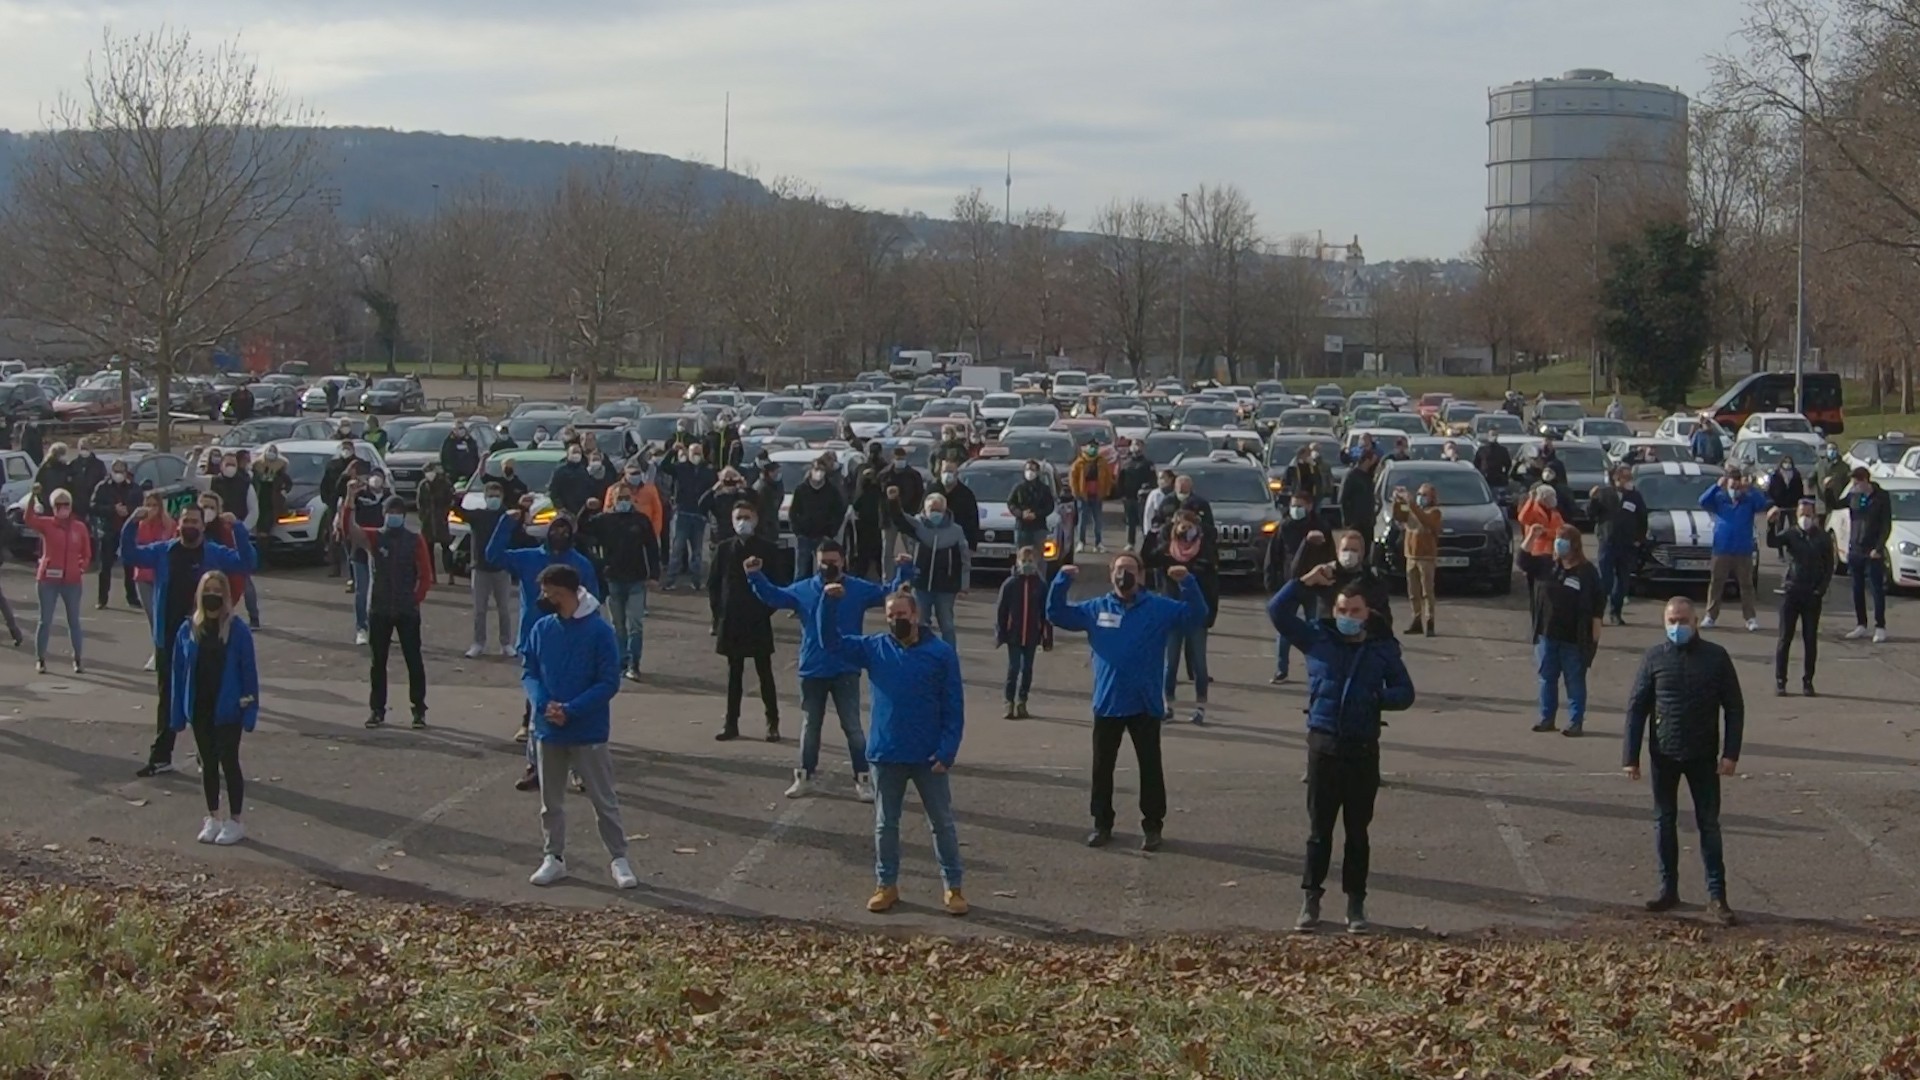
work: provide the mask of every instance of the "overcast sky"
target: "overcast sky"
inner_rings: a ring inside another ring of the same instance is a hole
[[[1486,89],[1588,66],[1697,93],[1707,79],[1704,57],[1725,49],[1743,14],[1743,0],[973,0],[180,0],[0,0],[0,128],[37,128],[46,102],[76,86],[104,27],[131,33],[170,24],[208,42],[235,36],[329,124],[600,143],[720,162],[723,94],[732,91],[732,162],[766,179],[791,174],[835,197],[879,208],[943,214],[957,193],[977,183],[999,202],[1007,152],[1013,153],[1014,207],[1055,205],[1078,227],[1106,200],[1139,194],[1172,200],[1199,182],[1233,181],[1251,196],[1267,233],[1360,234],[1370,259],[1454,255],[1466,249],[1483,214]]]

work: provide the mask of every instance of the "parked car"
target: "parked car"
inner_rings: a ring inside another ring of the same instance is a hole
[[[1806,416],[1784,410],[1770,413],[1754,413],[1748,416],[1736,433],[1735,441],[1756,438],[1786,439],[1800,441],[1816,447],[1824,445],[1825,437]]]
[[[1261,572],[1267,541],[1277,529],[1282,516],[1268,489],[1266,469],[1262,465],[1230,450],[1217,450],[1199,458],[1181,457],[1171,465],[1183,478],[1191,477],[1194,493],[1209,502],[1218,534],[1217,565],[1222,578],[1257,578]]]
[[[609,420],[618,419],[632,421],[652,413],[653,409],[650,405],[635,398],[629,397],[617,401],[602,403],[593,410],[593,415],[596,419]]]
[[[218,438],[217,445],[224,449],[255,449],[271,442],[320,440],[333,437],[337,428],[331,420],[316,418],[286,417],[255,418],[235,426]]]
[[[399,415],[427,410],[424,392],[417,382],[406,378],[384,378],[376,381],[361,394],[357,403],[362,412],[377,415]]]
[[[1632,590],[1663,597],[1677,589],[1704,588],[1710,577],[1715,518],[1698,505],[1702,494],[1725,474],[1720,468],[1691,461],[1638,465],[1633,470],[1636,496],[1648,513],[1648,537],[1645,552],[1632,577]],[[1754,574],[1746,587],[1757,588],[1759,560],[1754,560]]]
[[[358,405],[366,389],[366,383],[360,377],[349,375],[326,375],[305,390],[300,397],[300,408],[306,411],[328,411],[332,409],[353,407]],[[336,388],[338,392],[337,400],[329,401],[328,387]]]
[[[410,501],[414,498],[427,465],[438,462],[441,450],[454,425],[453,419],[424,419],[409,425],[396,436],[389,427],[389,446],[383,457],[390,472],[393,491]],[[464,420],[470,436],[483,453],[494,442],[495,428],[491,422],[481,416]],[[467,478],[453,477],[454,482]]]
[[[1877,476],[1892,474],[1893,466],[1902,460],[1916,443],[1902,432],[1887,432],[1878,438],[1859,439],[1852,443],[1844,456],[1849,468],[1866,467]]]
[[[53,404],[56,422],[66,424],[90,424],[94,422],[119,420],[123,413],[122,393],[118,387],[90,386],[70,390],[56,398]]]
[[[1604,443],[1611,439],[1631,437],[1634,433],[1632,428],[1626,421],[1602,417],[1584,417],[1569,425],[1566,436],[1568,440],[1575,441]]]
[[[97,455],[104,467],[110,471],[115,463],[127,462],[133,480],[142,490],[157,493],[170,511],[177,512],[180,506],[193,498],[199,489],[190,473],[190,463],[183,455],[155,452],[150,444],[136,443],[127,450],[97,450]],[[10,553],[19,560],[38,559],[40,547],[39,535],[24,528],[24,509],[34,473],[33,465],[22,452],[6,452],[0,455],[5,472],[4,496],[7,515]]]
[[[1895,477],[1876,481],[1887,492],[1892,504],[1893,525],[1886,548],[1889,587],[1920,588],[1920,478]],[[1839,557],[1844,563],[1850,536],[1850,510],[1844,502],[1827,516],[1826,528],[1834,538]]]
[[[1534,411],[1530,430],[1532,434],[1553,437],[1557,439],[1565,438],[1573,424],[1586,416],[1585,408],[1579,403],[1572,401],[1547,401],[1540,404]]]
[[[256,530],[256,535],[266,536],[268,549],[274,553],[319,558],[325,553],[326,543],[319,530],[326,506],[319,491],[327,464],[336,458],[341,442],[332,438],[314,440],[287,440],[268,443],[261,450],[271,447],[284,459],[291,485],[286,498],[287,511],[274,522],[272,528]],[[392,477],[372,444],[357,440],[354,445],[355,455],[384,477],[391,489]]]
[[[46,388],[35,382],[10,382],[0,383],[0,421],[10,426],[21,421],[42,421],[54,419],[54,397]]]

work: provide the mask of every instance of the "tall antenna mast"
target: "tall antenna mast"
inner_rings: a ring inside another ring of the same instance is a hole
[[[1007,157],[1007,162],[1005,180],[1005,205],[1006,225],[1010,228],[1011,220],[1011,212],[1010,208],[1011,202],[1011,155],[1009,150]]]
[[[729,171],[730,155],[730,90],[725,95],[723,118],[723,171]]]

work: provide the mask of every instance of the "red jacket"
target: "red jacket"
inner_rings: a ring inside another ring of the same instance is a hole
[[[66,585],[82,585],[86,571],[91,566],[92,544],[90,529],[83,518],[74,513],[64,520],[54,516],[40,514],[30,500],[24,514],[24,523],[42,537],[41,555],[37,565],[36,580]]]
[[[144,545],[172,539],[176,534],[177,530],[173,519],[164,512],[151,515],[137,524],[136,535],[138,544]],[[150,567],[137,567],[133,574],[135,582],[153,584],[156,577],[156,571]]]
[[[231,548],[235,546],[232,528],[222,518],[210,518],[205,526],[204,535],[207,539]],[[228,572],[226,576],[228,580],[229,594],[229,605],[235,610],[239,610],[250,576],[249,574]],[[142,522],[141,527],[145,526],[148,522]]]

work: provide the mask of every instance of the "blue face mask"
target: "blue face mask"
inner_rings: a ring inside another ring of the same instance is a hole
[[[405,514],[388,514],[385,518],[386,527],[390,529],[400,529],[405,527]]]
[[[633,507],[633,502],[629,499],[620,499],[615,502],[614,507],[615,511],[624,513],[632,511]]]
[[[494,496],[490,496],[485,498],[485,505],[488,510],[500,510],[503,502],[501,497]]]
[[[1291,506],[1289,510],[1290,518],[1297,521],[1306,519],[1308,508],[1303,506]]]
[[[1336,629],[1343,636],[1350,637],[1359,635],[1365,628],[1365,620],[1346,616],[1335,616]]]
[[[1553,550],[1556,558],[1566,558],[1571,552],[1572,548],[1571,541],[1564,539],[1556,539],[1553,544]]]
[[[943,526],[947,520],[947,514],[942,511],[929,511],[925,515],[928,524],[937,527]]]
[[[1667,625],[1666,632],[1669,641],[1677,645],[1685,645],[1692,639],[1694,631],[1690,625],[1684,624]]]

